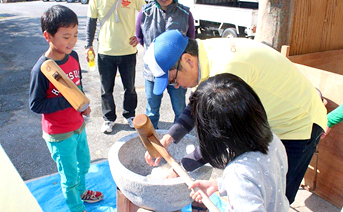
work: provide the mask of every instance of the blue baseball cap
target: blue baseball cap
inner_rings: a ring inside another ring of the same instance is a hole
[[[185,50],[188,43],[188,37],[183,35],[177,30],[169,30],[159,35],[151,44],[145,54],[144,58],[144,62],[152,72],[155,78],[154,83],[153,93],[156,95],[161,95],[167,86],[168,85],[169,71],[176,62],[180,59],[182,55]]]

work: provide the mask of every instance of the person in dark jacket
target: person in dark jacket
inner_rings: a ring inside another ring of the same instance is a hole
[[[136,26],[136,35],[139,42],[147,50],[155,38],[164,32],[169,30],[176,29],[180,31],[184,35],[190,38],[194,39],[195,35],[194,19],[188,7],[181,4],[176,0],[169,0],[165,1],[159,0],[155,0],[144,6],[143,7],[138,16]],[[144,65],[145,90],[147,101],[146,110],[146,114],[150,119],[155,129],[158,128],[158,124],[160,116],[160,112],[159,112],[163,94],[157,95],[153,93],[154,82],[155,78],[152,72],[146,64]],[[172,84],[167,86],[167,90],[169,94],[175,116],[174,121],[178,118],[186,106],[185,101],[185,96],[188,89],[180,88],[175,88]],[[174,68],[175,70],[179,64],[175,62]]]

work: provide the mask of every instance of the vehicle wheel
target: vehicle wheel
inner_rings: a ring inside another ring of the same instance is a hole
[[[73,0],[67,0],[67,3],[73,3],[75,1]]]
[[[43,2],[47,2],[49,0],[42,0]]]
[[[81,3],[84,4],[88,4],[88,0],[81,0]]]
[[[227,30],[226,28],[222,34],[222,37],[225,38],[237,38],[238,36],[235,28],[227,28]]]
[[[63,0],[54,0],[57,2],[61,2]]]

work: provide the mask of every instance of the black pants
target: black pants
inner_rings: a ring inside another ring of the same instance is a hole
[[[115,79],[117,72],[117,68],[119,71],[124,89],[123,108],[123,116],[126,118],[135,117],[135,110],[137,106],[137,94],[135,90],[136,58],[136,52],[135,54],[120,56],[113,56],[98,54],[98,65],[101,83],[101,101],[103,116],[104,120],[109,121],[115,121],[117,117],[116,114],[116,107],[114,102],[113,93],[115,83]]]
[[[302,180],[305,174],[309,164],[318,144],[320,139],[320,135],[322,134],[323,130],[322,128],[315,124],[313,124],[311,138],[306,140],[282,140],[283,143],[286,149],[288,160],[288,170],[286,178],[286,195],[291,205],[293,203],[298,190]]]

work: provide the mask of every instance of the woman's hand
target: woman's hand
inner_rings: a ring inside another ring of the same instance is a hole
[[[216,180],[198,180],[194,182],[193,183],[190,187],[189,185],[189,189],[192,189],[190,196],[193,200],[197,202],[202,203],[202,197],[199,191],[197,192],[194,191],[193,188],[197,187],[200,189],[209,197],[215,192],[218,191],[218,185]]]

